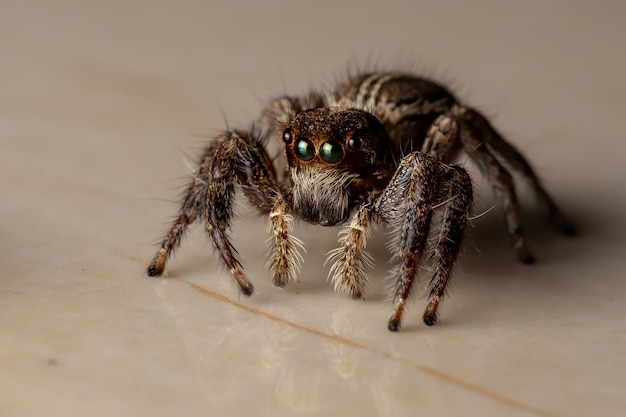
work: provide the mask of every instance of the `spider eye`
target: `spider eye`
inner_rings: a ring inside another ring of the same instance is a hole
[[[329,163],[337,163],[343,159],[344,153],[342,146],[338,142],[330,140],[331,141],[324,142],[321,146],[320,151],[320,155],[323,160]]]
[[[292,142],[293,138],[292,134],[288,131],[285,131],[282,138],[284,143],[286,144],[290,144]]]
[[[311,141],[305,139],[301,139],[296,142],[295,148],[295,152],[297,156],[301,159],[305,161],[309,161],[313,159],[315,155],[315,148]]]
[[[361,148],[361,140],[358,138],[352,137],[348,140],[347,145],[350,150],[351,150],[355,151]]]

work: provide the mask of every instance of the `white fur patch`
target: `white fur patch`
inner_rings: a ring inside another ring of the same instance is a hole
[[[310,222],[320,222],[325,220],[332,224],[336,224],[347,219],[350,213],[348,187],[358,174],[321,167],[308,167],[304,168],[291,168],[291,174],[293,181],[293,201],[294,211]]]

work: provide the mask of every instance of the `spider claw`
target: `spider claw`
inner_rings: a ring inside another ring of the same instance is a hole
[[[350,297],[354,300],[361,300],[363,299],[363,295],[362,292],[358,291],[354,292],[355,293],[350,294]]]
[[[388,330],[394,332],[395,332],[399,331],[400,327],[400,322],[393,319],[390,319],[388,323]]]
[[[558,228],[560,232],[560,233],[568,237],[574,237],[578,235],[578,231],[576,227],[570,224],[568,224]]]
[[[529,249],[527,245],[525,240],[519,231],[517,231],[513,239],[514,242],[513,245],[517,257],[520,262],[527,265],[535,263],[535,258]]]
[[[154,264],[153,264],[149,266],[146,271],[148,276],[153,277],[158,277],[162,275],[163,273],[163,269],[158,267]]]
[[[273,279],[272,280],[272,286],[275,286],[273,287],[281,289],[285,288],[286,284],[287,284],[287,280],[283,278],[275,278]]]
[[[254,287],[250,282],[247,286],[241,287],[241,290],[242,294],[248,297],[252,295],[254,291]]]
[[[427,313],[426,312],[423,316],[423,320],[426,325],[428,326],[432,326],[436,324],[437,320],[437,317],[438,316]]]
[[[242,271],[234,267],[231,271],[232,274],[240,288],[242,294],[248,297],[252,295],[254,291],[254,287],[252,283],[246,278]]]
[[[533,264],[536,260],[534,256],[529,250],[526,246],[525,244],[515,247],[518,260],[522,263],[528,265]]]
[[[550,219],[551,221],[560,233],[565,236],[572,237],[578,235],[578,230],[563,214],[559,212],[560,213],[553,214]]]

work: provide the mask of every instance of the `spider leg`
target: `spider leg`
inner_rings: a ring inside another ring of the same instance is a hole
[[[303,249],[303,245],[300,240],[291,235],[293,227],[293,218],[290,207],[283,198],[277,198],[272,207],[269,217],[268,228],[270,232],[269,245],[269,257],[267,263],[267,268],[269,269],[273,285],[282,289],[287,283],[295,281],[302,262],[302,257],[298,249]]]
[[[430,326],[436,324],[438,307],[445,294],[445,291],[449,281],[451,272],[461,247],[467,220],[470,215],[473,203],[472,182],[470,177],[466,170],[458,166],[447,166],[447,172],[443,175],[446,185],[441,191],[446,191],[443,194],[441,224],[434,254],[437,261],[436,270],[428,285],[428,303],[423,316],[423,321]]]
[[[312,92],[305,97],[282,96],[273,100],[267,104],[258,120],[256,121],[255,126],[261,135],[259,136],[271,136],[282,129],[282,127],[287,126],[299,111],[312,108],[321,107],[325,105],[325,100],[322,94]]]
[[[431,224],[433,206],[436,204],[437,191],[440,184],[441,162],[429,155],[417,152],[413,152],[402,159],[392,179],[376,202],[375,207],[376,212],[384,222],[394,228],[394,239],[388,244],[394,259],[399,259],[401,263],[397,270],[398,277],[394,289],[394,308],[388,323],[389,330],[398,331],[405,305],[412,288],[426,244]]]
[[[523,175],[532,186],[535,192],[548,209],[548,215],[550,220],[563,235],[574,236],[577,232],[575,227],[558,207],[552,198],[542,185],[538,177],[526,159],[508,142],[494,129],[485,117],[475,110],[468,109],[468,117],[476,124],[477,128],[481,130],[481,136],[487,138],[487,146],[492,149],[508,164]]]
[[[225,132],[215,138],[205,150],[193,180],[188,188],[178,216],[162,243],[160,248],[147,270],[149,276],[160,276],[163,272],[167,261],[173,251],[179,244],[188,226],[199,218],[204,218],[206,227],[220,256],[235,278],[244,294],[249,295],[253,292],[253,286],[242,273],[240,263],[236,257],[236,252],[228,239],[226,232],[232,216],[232,201],[237,162],[236,158],[237,152],[235,144],[237,134]]]
[[[340,236],[338,240],[341,246],[329,252],[326,263],[332,263],[329,274],[329,276],[334,286],[336,292],[348,294],[354,299],[361,298],[368,284],[368,276],[365,268],[373,266],[373,261],[370,254],[365,249],[366,241],[371,218],[371,209],[369,205],[360,205],[353,216],[351,222],[340,232]]]
[[[162,242],[159,249],[147,269],[148,276],[161,276],[164,271],[167,261],[173,252],[179,245],[185,232],[190,224],[194,223],[199,216],[203,216],[206,200],[207,184],[209,168],[215,151],[215,142],[207,148],[201,158],[196,172],[184,195],[178,216],[174,221],[168,233]]]
[[[460,145],[458,131],[458,123],[453,118],[445,114],[443,114],[437,117],[429,129],[422,145],[422,152],[432,155],[441,161],[446,164],[450,164],[456,155]]]
[[[261,142],[244,132],[235,132],[217,148],[211,169],[212,176],[208,183],[206,214],[206,225],[214,243],[224,262],[235,278],[244,294],[248,295],[252,293],[252,286],[241,271],[241,266],[236,257],[236,253],[226,235],[226,231],[232,214],[232,195],[235,178],[241,184],[243,192],[251,203],[261,212],[269,215],[268,227],[270,231],[270,256],[268,263],[274,285],[282,287],[295,279],[301,260],[298,250],[301,245],[300,241],[290,235],[293,223],[290,206],[285,198],[276,178],[274,167]]]
[[[237,257],[237,253],[228,237],[228,233],[233,212],[233,201],[236,181],[239,173],[239,147],[251,146],[248,135],[237,132],[230,132],[226,131],[214,140],[215,148],[211,161],[206,181],[207,186],[205,210],[204,215],[205,227],[222,261],[232,274],[244,295],[251,295],[254,289],[252,284],[243,274],[241,264]]]
[[[320,107],[324,105],[324,99],[321,94],[312,93],[306,97],[282,96],[274,99],[265,106],[260,116],[253,125],[252,131],[253,135],[262,138],[266,138],[265,147],[276,167],[276,171],[278,175],[278,181],[282,183],[289,181],[287,163],[284,157],[284,144],[280,136],[284,128],[289,125],[299,111],[315,107]]]
[[[438,194],[437,201],[441,211],[439,229],[433,256],[435,260],[435,272],[428,284],[428,304],[423,316],[423,321],[430,326],[436,324],[438,307],[444,296],[456,258],[461,249],[467,219],[470,214],[473,203],[473,196],[471,178],[462,167],[451,165],[442,166],[441,179],[441,184],[438,188]],[[445,164],[449,164],[457,153],[460,146],[458,122],[450,115],[443,114],[437,117],[429,129],[422,146],[422,152],[430,154]]]
[[[519,260],[524,263],[529,264],[534,262],[534,257],[528,247],[522,229],[520,215],[520,207],[512,177],[510,173],[499,161],[487,146],[488,138],[484,137],[489,133],[484,131],[485,127],[481,122],[474,119],[475,111],[459,107],[454,111],[459,115],[460,137],[464,149],[486,174],[493,187],[495,193],[503,202],[508,231],[512,238],[513,247]]]
[[[260,141],[254,138],[246,132],[237,131],[231,132],[227,131],[217,136],[205,150],[193,181],[189,186],[178,217],[173,224],[147,271],[150,276],[161,275],[168,258],[179,243],[188,225],[200,218],[204,220],[207,231],[222,261],[233,275],[243,294],[252,295],[253,286],[243,273],[237,254],[228,236],[232,216],[235,185],[240,184],[242,190],[252,205],[262,212],[270,215],[269,227],[272,233],[270,239],[272,254],[269,262],[275,282],[279,286],[294,278],[300,258],[297,249],[299,243],[296,239],[289,236],[292,222],[289,206],[276,179],[274,168]]]
[[[281,130],[283,126],[287,126],[296,113],[302,109],[303,105],[298,97],[283,96],[275,99],[265,106],[259,119],[253,124],[261,137],[268,137],[275,136],[277,132]]]

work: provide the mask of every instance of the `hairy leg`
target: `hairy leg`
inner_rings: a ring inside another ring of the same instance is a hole
[[[280,288],[295,280],[299,272],[302,259],[299,250],[304,248],[302,242],[290,234],[293,228],[293,218],[290,207],[284,199],[279,198],[274,204],[272,209],[269,214],[268,229],[270,235],[268,248],[269,254],[267,266],[271,276],[273,285]]]
[[[388,329],[395,332],[399,329],[405,305],[410,295],[413,284],[419,269],[420,263],[426,244],[431,224],[432,210],[435,204],[442,164],[436,159],[423,153],[415,152],[405,157],[400,163],[394,176],[376,203],[375,210],[382,220],[396,230],[395,235],[389,245],[394,257],[401,261],[397,271],[397,279],[394,289],[394,308],[388,323]]]
[[[206,202],[207,184],[211,162],[215,151],[215,144],[218,142],[213,142],[203,153],[192,181],[187,188],[182,201],[179,213],[161,244],[159,249],[147,269],[148,276],[161,276],[165,269],[166,263],[173,252],[179,245],[189,225],[195,222],[197,218],[204,215],[204,209]]]
[[[521,262],[529,264],[534,262],[534,257],[528,247],[522,229],[520,214],[520,207],[512,176],[509,172],[498,160],[487,145],[487,139],[483,138],[484,133],[479,122],[473,119],[473,111],[462,108],[457,109],[460,126],[460,139],[465,150],[468,154],[481,168],[486,174],[493,187],[495,194],[503,203],[508,231],[512,239],[512,244],[518,258]]]
[[[454,264],[461,249],[467,220],[470,215],[473,203],[472,182],[470,177],[464,169],[458,166],[450,166],[445,176],[445,194],[443,194],[441,223],[437,240],[434,256],[436,260],[435,272],[428,285],[428,303],[423,316],[424,322],[430,326],[436,324],[438,308],[444,296]]]
[[[575,226],[569,220],[556,204],[553,199],[545,189],[538,177],[526,159],[492,127],[485,117],[475,110],[468,110],[468,116],[481,132],[481,137],[487,138],[487,146],[490,148],[508,164],[517,171],[521,173],[531,185],[539,198],[547,208],[549,219],[562,234],[572,236],[577,233]]]
[[[294,280],[299,268],[301,257],[298,251],[301,243],[290,235],[293,223],[290,207],[284,196],[281,188],[277,182],[274,168],[260,141],[253,138],[245,132],[234,132],[218,146],[210,171],[208,186],[206,212],[206,225],[210,235],[224,262],[235,278],[244,294],[248,295],[252,293],[252,285],[241,272],[241,266],[236,256],[236,252],[227,237],[227,230],[230,226],[230,220],[232,213],[232,195],[236,179],[241,186],[242,190],[252,205],[261,212],[269,215],[268,227],[270,232],[270,255],[268,263],[274,285],[281,287]]]
[[[361,298],[368,284],[368,276],[365,268],[372,266],[373,262],[369,253],[365,250],[366,240],[368,236],[368,229],[371,219],[370,208],[362,205],[357,210],[350,222],[341,232],[338,240],[341,246],[329,252],[326,263],[332,263],[329,274],[329,276],[334,286],[336,292],[348,294],[355,299]]]
[[[451,116],[444,114],[437,117],[428,131],[422,146],[422,152],[432,155],[441,161],[446,164],[450,164],[456,155],[460,145],[458,124]]]
[[[188,226],[198,219],[204,220],[207,231],[222,261],[232,274],[244,295],[250,295],[253,291],[253,286],[243,273],[240,261],[228,235],[232,218],[235,187],[238,183],[252,205],[261,212],[269,214],[270,244],[271,248],[269,264],[275,285],[282,286],[295,278],[301,257],[298,252],[299,241],[289,235],[292,225],[291,210],[276,179],[274,167],[261,142],[246,132],[238,131],[226,131],[215,137],[204,152],[193,180],[187,189],[179,214],[161,244],[160,248],[147,270],[148,275],[157,276],[162,274],[169,256],[179,244]]]
[[[325,105],[324,98],[319,94],[312,93],[306,97],[283,96],[276,98],[269,102],[263,110],[260,117],[255,121],[252,131],[254,136],[262,139],[274,165],[276,168],[277,178],[280,183],[289,181],[287,162],[284,156],[284,144],[280,135],[285,127],[289,125],[298,112],[307,109],[317,107],[321,107]]]
[[[236,252],[228,236],[233,212],[233,203],[235,187],[239,166],[239,149],[250,145],[250,141],[247,135],[240,132],[226,132],[214,139],[215,149],[206,181],[207,190],[204,220],[206,229],[222,261],[232,274],[244,295],[251,295],[253,291],[253,286],[243,273],[241,265]]]

